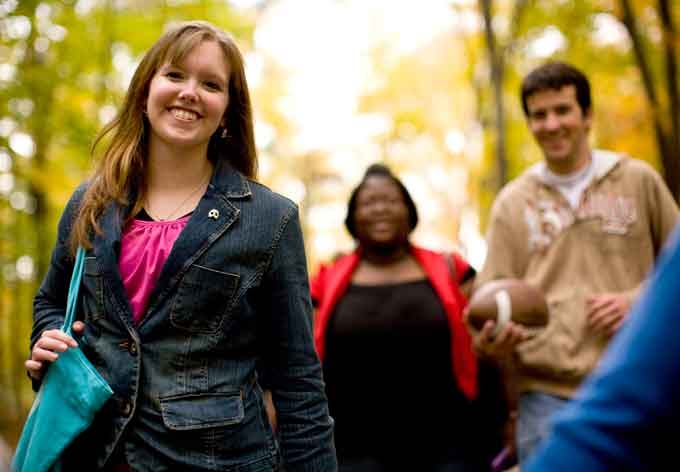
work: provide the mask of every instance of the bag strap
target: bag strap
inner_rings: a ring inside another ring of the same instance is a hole
[[[77,251],[68,293],[66,311],[64,323],[61,330],[70,335],[72,330],[72,326],[75,320],[76,305],[84,267],[85,251],[80,245]]]

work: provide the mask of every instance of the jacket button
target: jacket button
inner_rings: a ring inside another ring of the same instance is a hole
[[[135,343],[133,342],[131,343],[130,344],[129,351],[132,356],[136,356],[138,351],[137,352],[137,347]]]
[[[130,415],[132,411],[132,406],[131,402],[127,400],[123,400],[119,405],[119,412],[122,416],[126,417],[130,416]]]

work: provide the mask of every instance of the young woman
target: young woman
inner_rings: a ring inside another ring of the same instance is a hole
[[[487,369],[479,369],[462,315],[466,302],[465,287],[470,285],[475,273],[473,268],[458,254],[443,255],[411,244],[409,238],[418,220],[416,207],[406,188],[384,165],[372,165],[349,199],[346,227],[357,243],[357,250],[322,268],[312,282],[312,296],[317,307],[315,323],[315,344],[322,359],[330,410],[336,424],[336,441],[340,470],[344,472],[385,472],[407,470],[427,472],[489,472],[492,454],[500,449],[501,431],[504,415],[501,389]]]
[[[240,52],[229,35],[204,22],[180,23],[163,35],[144,57],[134,75],[119,115],[103,131],[96,142],[105,148],[93,176],[74,193],[62,217],[49,270],[35,299],[31,359],[25,363],[36,385],[57,355],[78,343],[115,392],[87,432],[83,433],[63,458],[66,470],[215,470],[262,471],[333,471],[336,467],[330,418],[311,334],[311,308],[304,250],[296,205],[252,180],[257,170],[250,101]],[[75,340],[60,332],[75,249],[80,245],[87,250]],[[278,417],[277,436],[269,422],[263,399],[264,388],[271,390]]]

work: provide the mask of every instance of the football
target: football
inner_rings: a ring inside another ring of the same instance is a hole
[[[548,322],[549,309],[543,294],[536,288],[519,279],[511,279],[507,278],[490,281],[484,284],[474,291],[469,301],[467,309],[467,322],[479,331],[489,319],[496,322],[495,334],[499,332],[508,320],[527,327],[538,327],[545,326]]]

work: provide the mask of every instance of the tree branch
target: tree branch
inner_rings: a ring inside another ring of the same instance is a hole
[[[658,96],[655,88],[650,66],[645,55],[643,41],[642,37],[639,33],[630,0],[619,0],[623,11],[623,16],[621,20],[628,32],[632,42],[634,52],[641,74],[645,90],[653,111],[655,112],[658,108]]]
[[[678,69],[676,57],[675,40],[676,34],[670,9],[670,5],[668,0],[658,0],[658,4],[659,14],[663,30],[664,51],[666,66],[666,85],[668,90],[669,106],[668,112],[669,112],[671,124],[671,141],[675,151],[680,150],[680,99],[678,89]]]
[[[505,126],[504,113],[503,86],[504,64],[498,48],[492,22],[492,0],[479,0],[479,5],[484,21],[486,42],[490,68],[490,73],[493,90],[495,106],[495,122],[496,134],[495,139],[496,147],[496,166],[497,174],[496,178],[497,190],[501,188],[507,181],[507,161],[505,145]]]

